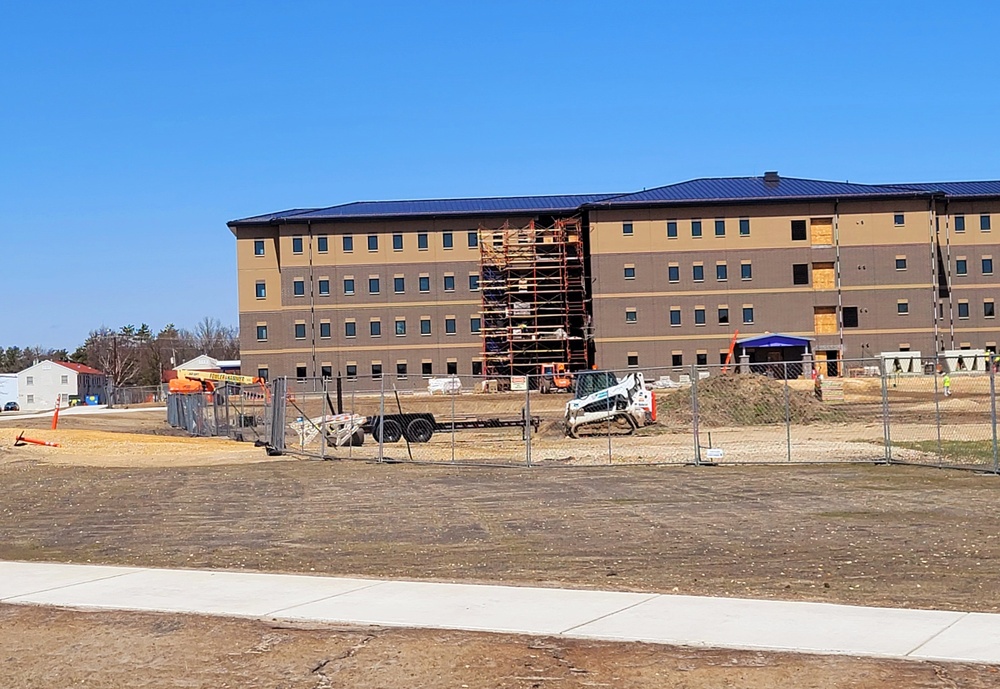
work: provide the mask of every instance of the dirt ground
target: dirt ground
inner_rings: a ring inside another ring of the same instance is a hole
[[[914,467],[866,465],[686,467],[682,466],[491,468],[269,458],[250,444],[98,430],[110,415],[54,432],[37,427],[32,433],[64,442],[63,448],[11,447],[20,427],[0,425],[0,559],[234,569],[681,593],[993,612],[1000,610],[1000,478]],[[451,632],[353,629],[283,629],[281,624],[184,616],[75,612],[7,606],[0,608],[0,657],[5,661],[0,686],[416,686],[523,687],[570,686],[765,687],[1000,686],[994,668],[548,640]]]

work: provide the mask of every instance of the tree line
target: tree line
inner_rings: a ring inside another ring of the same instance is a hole
[[[16,373],[41,360],[67,361],[86,365],[106,373],[117,387],[159,384],[165,371],[201,354],[206,354],[217,359],[239,359],[238,328],[225,326],[217,319],[206,317],[191,330],[181,329],[170,323],[156,333],[145,322],[139,326],[127,325],[114,329],[103,326],[90,332],[86,340],[72,352],[64,349],[45,349],[38,347],[0,347],[0,373]]]

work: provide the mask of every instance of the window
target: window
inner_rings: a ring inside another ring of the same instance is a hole
[[[678,229],[676,221],[667,221],[666,228],[667,237],[672,239],[678,237]]]
[[[805,285],[809,284],[809,269],[808,264],[793,264],[792,268],[793,276],[793,285]]]
[[[481,317],[470,317],[470,332],[475,334],[481,331]]]
[[[706,323],[706,310],[702,307],[697,307],[694,311],[694,322],[696,326],[704,326]]]
[[[752,324],[754,321],[754,310],[752,306],[745,306],[742,308],[743,324]]]
[[[807,238],[806,220],[791,220],[791,237],[792,241],[805,241]]]
[[[318,291],[319,295],[324,296],[328,296],[330,293],[330,279],[320,279],[318,282]]]
[[[750,218],[740,218],[739,223],[739,232],[740,236],[750,236]]]
[[[445,319],[445,333],[449,335],[454,335],[457,331],[456,319],[453,317],[449,317]]]
[[[707,366],[707,353],[700,352],[696,354],[696,365],[701,366]]]
[[[634,231],[632,222],[624,222],[622,225],[622,231],[623,235],[629,236],[633,235]]]
[[[639,366],[639,361],[638,354],[632,353],[627,354],[627,366],[633,368]]]
[[[895,269],[898,271],[905,271],[907,268],[907,260],[905,256],[897,256],[895,260]]]
[[[956,215],[955,218],[955,232],[965,232],[965,215]]]
[[[257,282],[255,287],[256,293],[256,298],[261,299],[266,298],[266,286],[265,282]]]
[[[353,278],[344,278],[344,295],[353,295],[355,292],[355,282]]]
[[[716,266],[717,281],[726,281],[728,273],[727,268],[727,264],[721,263]]]
[[[442,244],[444,249],[453,249],[453,232],[444,232],[442,235]]]
[[[328,379],[332,378],[332,366],[329,364],[322,364],[321,367],[321,378]]]
[[[728,307],[721,307],[721,305],[718,309],[718,323],[721,325],[725,325],[729,324],[729,311]]]
[[[431,320],[428,318],[421,318],[420,323],[420,335],[430,335],[432,331],[431,330]]]
[[[405,319],[397,319],[395,322],[395,332],[396,336],[406,336],[406,323]]]
[[[847,306],[842,308],[842,320],[844,328],[855,328],[859,327],[859,311],[857,306]]]
[[[328,253],[328,238],[325,234],[317,237],[317,253]]]
[[[331,323],[328,321],[324,321],[320,323],[320,337],[324,339],[329,339],[331,336]]]
[[[483,361],[471,361],[471,371],[473,376],[482,376],[483,372]]]
[[[969,308],[969,304],[966,300],[962,300],[958,302],[958,319],[968,319],[970,313]]]
[[[408,374],[407,369],[407,362],[397,362],[396,367],[396,374],[398,379],[405,380]]]
[[[292,250],[293,254],[303,254],[303,241],[302,237],[292,237]]]
[[[371,365],[371,374],[373,379],[377,380],[381,379],[382,375],[382,364],[374,362]]]
[[[679,308],[671,308],[669,314],[669,321],[671,326],[681,326],[681,312]]]
[[[455,279],[454,275],[445,275],[443,281],[444,287],[444,291],[455,291]]]
[[[990,257],[982,257],[982,273],[985,275],[993,275],[993,259]]]
[[[393,279],[394,293],[405,293],[405,278],[401,276],[395,276]]]
[[[478,273],[474,273],[469,275],[469,287],[470,291],[478,291],[479,287],[480,277]]]
[[[474,231],[469,231],[467,234],[467,244],[468,248],[478,248],[478,232]]]
[[[668,281],[674,283],[679,281],[679,266],[675,265],[669,265],[668,268]]]
[[[635,267],[627,264],[624,268],[624,279],[629,280],[635,279]]]
[[[257,341],[265,341],[268,339],[267,326],[265,325],[257,325],[256,327]]]
[[[968,274],[967,259],[963,258],[958,258],[960,259],[956,259],[956,264],[955,271],[957,276],[965,276]]]
[[[702,224],[701,220],[691,220],[691,234],[693,238],[698,238],[702,237]]]
[[[752,280],[752,265],[749,263],[741,263],[741,280]]]
[[[679,367],[683,366],[683,355],[680,353],[673,353],[671,359],[673,367]]]
[[[380,320],[370,320],[370,335],[373,337],[381,337],[381,324]]]
[[[696,282],[702,282],[704,279],[704,266],[701,264],[695,264],[692,269],[693,279]]]
[[[403,234],[393,234],[392,238],[393,248],[394,251],[403,251]]]
[[[368,281],[368,288],[370,294],[380,294],[380,282],[379,278],[375,277],[370,277]]]
[[[293,280],[293,295],[299,297],[305,295],[304,280],[300,279]]]
[[[897,301],[897,315],[907,315],[909,312],[908,301],[904,300]]]
[[[988,214],[982,214],[980,217],[980,230],[986,232],[991,230],[991,216]]]
[[[417,236],[418,246],[418,250],[428,250],[428,235],[425,233],[419,233]]]
[[[625,314],[625,319],[626,323],[637,323],[637,313],[635,308],[627,308]]]
[[[356,337],[356,323],[353,321],[345,321],[345,337],[352,338]]]
[[[349,253],[353,252],[353,236],[349,235],[345,235],[342,239],[342,248],[345,253]]]
[[[418,280],[420,292],[430,292],[430,280],[429,276],[425,275],[421,275]]]
[[[265,244],[264,240],[254,240],[254,256],[265,256]]]
[[[294,335],[295,339],[305,339],[306,335],[306,325],[303,323],[296,323],[294,326]]]
[[[61,385],[67,385],[68,383],[68,375],[62,375],[60,381]]]
[[[905,222],[904,214],[900,213],[896,213],[894,216],[894,226],[903,226]]]
[[[432,362],[422,362],[421,367],[422,372],[422,376],[426,377],[430,377],[432,374]]]
[[[995,317],[995,306],[994,301],[990,300],[985,300],[983,306],[983,312],[984,318],[989,318],[991,319]]]
[[[26,401],[29,405],[34,403],[34,395],[30,394],[26,396]]]
[[[304,379],[307,375],[307,367],[304,365],[296,365],[296,377],[299,379]]]
[[[355,364],[348,363],[345,368],[346,370],[346,375],[348,379],[355,379],[357,376],[357,365]]]
[[[446,362],[446,375],[457,375],[457,361],[449,360],[451,361]]]
[[[726,225],[724,219],[715,219],[715,237],[724,237],[726,234]]]
[[[368,251],[373,252],[378,251],[378,235],[369,235],[367,238]]]
[[[261,379],[267,383],[269,373],[269,369],[266,367],[261,367],[257,369],[257,377]]]

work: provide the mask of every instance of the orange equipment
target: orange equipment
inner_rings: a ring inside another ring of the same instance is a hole
[[[177,378],[170,380],[168,389],[169,393],[187,393],[212,392],[216,389],[214,383],[218,382],[245,385],[259,385],[267,397],[268,393],[265,382],[262,378],[232,374],[202,371],[184,370],[180,369],[176,371]]]
[[[722,369],[722,373],[728,372],[729,366],[732,360],[733,355],[739,333],[737,329],[733,335],[726,358],[725,363]]]
[[[572,391],[572,376],[567,370],[566,364],[562,363],[558,363],[541,364],[541,378],[539,384],[539,391],[544,394],[552,392],[564,391],[568,392]]]

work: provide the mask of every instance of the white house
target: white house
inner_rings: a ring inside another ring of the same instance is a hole
[[[23,411],[53,409],[58,398],[61,406],[68,406],[71,397],[77,398],[82,403],[94,401],[99,404],[105,403],[107,378],[104,373],[85,365],[67,362],[42,361],[22,371],[17,374],[18,402]]]
[[[18,402],[18,377],[16,373],[4,373],[0,375],[0,410],[7,402]]]

